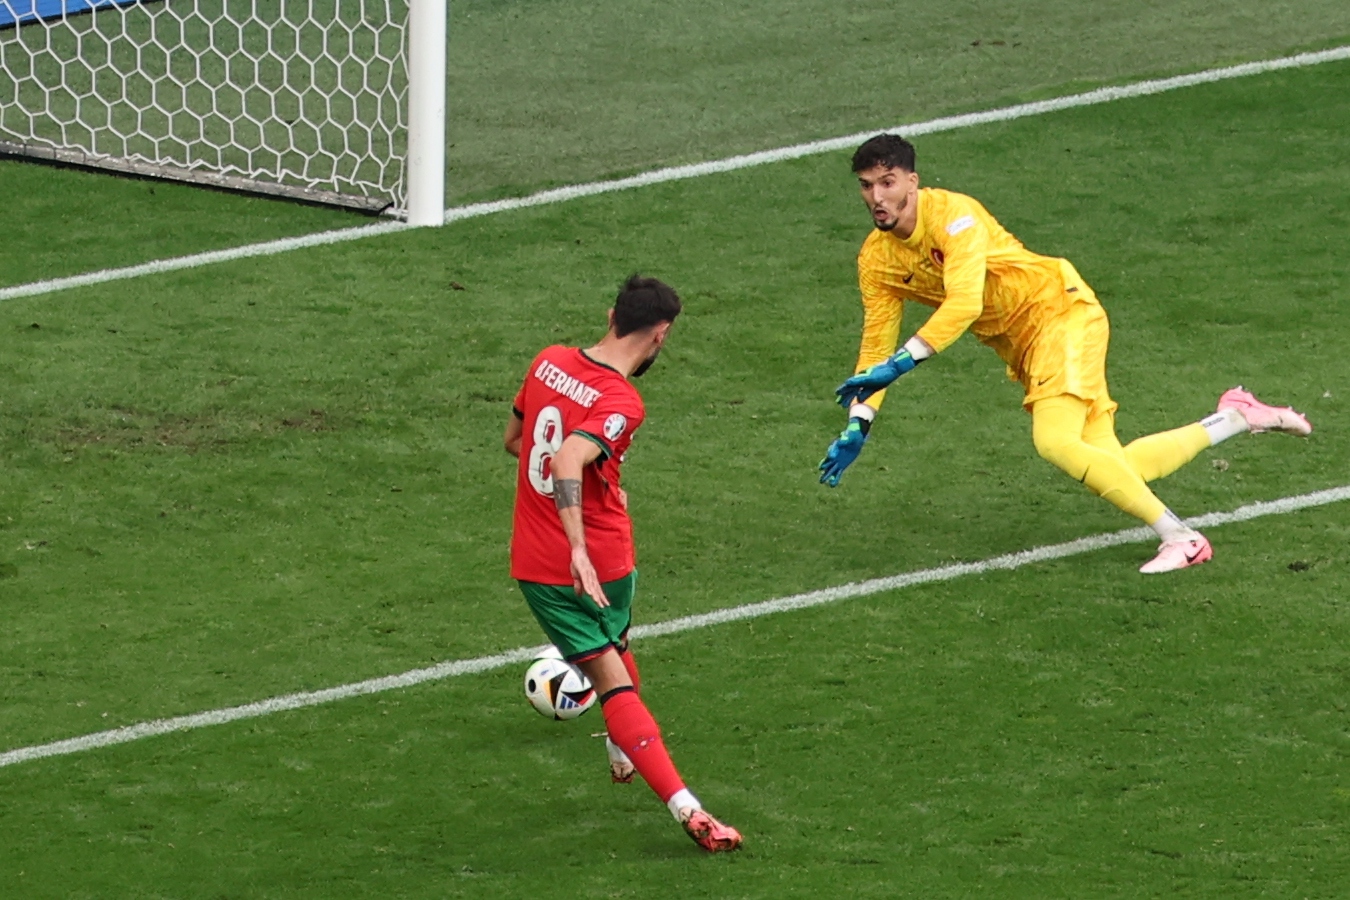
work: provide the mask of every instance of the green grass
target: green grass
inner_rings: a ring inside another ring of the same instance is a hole
[[[1194,70],[1347,43],[1350,38],[1350,9],[1341,0],[1302,0],[1295,4],[1243,0],[1218,6],[1195,0],[1166,4],[1129,0],[1106,7],[1056,0],[1010,5],[983,0],[938,6],[877,4],[844,8],[827,0],[729,4],[704,0],[626,2],[469,0],[450,4],[448,200],[460,203],[751,151],[1067,92],[1075,88]],[[8,207],[16,222],[63,222],[67,229],[10,229],[0,253],[0,286],[362,222],[354,213],[309,210],[288,203],[218,195],[179,185],[148,185],[0,160],[0,194],[21,205]]]
[[[668,741],[697,790],[748,834],[747,848],[733,859],[701,859],[642,786],[609,786],[592,719],[555,725],[526,710],[513,672],[34,765],[8,803],[5,868],[23,871],[24,896],[388,897],[862,896],[866,897],[1337,896],[1350,872],[1345,822],[1350,796],[1344,775],[1347,559],[1342,555],[1295,574],[1284,563],[1302,540],[1343,547],[1350,536],[1343,513],[1324,510],[1221,530],[1224,555],[1207,577],[1146,580],[1132,575],[1137,546],[1018,571],[644,643],[648,700],[667,724]],[[78,870],[43,865],[56,856],[80,861]]]
[[[450,35],[450,190],[456,198],[491,197],[651,168],[654,163],[685,163],[1058,94],[1069,84],[1087,86],[1281,55],[1290,49],[1333,47],[1350,37],[1350,9],[1336,0],[1301,0],[1296,4],[1126,1],[1107,5],[1050,0],[1003,4],[974,0],[936,5],[886,3],[841,5],[830,0],[728,4],[715,0],[525,3],[508,0],[471,0],[458,4]]]
[[[642,385],[650,417],[627,462],[643,577],[638,609],[642,622],[1077,537],[1131,524],[1034,457],[1017,393],[990,352],[966,338],[893,394],[864,457],[835,492],[815,484],[814,465],[840,420],[829,391],[852,364],[860,318],[852,262],[867,227],[841,153],[370,241],[0,304],[8,350],[0,368],[0,589],[8,625],[0,635],[1,731],[9,748],[539,641],[505,569],[513,470],[498,441],[522,367],[543,343],[593,340],[618,281],[636,267],[671,280],[688,303],[666,354]],[[693,787],[749,836],[736,859],[700,859],[646,792],[605,784],[594,719],[556,728],[526,710],[515,670],[8,769],[0,870],[29,897],[812,896],[1337,896],[1346,879],[1347,512],[1335,507],[1214,530],[1216,562],[1173,578],[1141,579],[1142,546],[646,643],[648,696]],[[975,194],[1034,250],[1072,258],[1113,315],[1111,376],[1124,438],[1196,419],[1236,381],[1308,412],[1319,429],[1310,440],[1237,438],[1161,484],[1159,494],[1184,515],[1338,485],[1350,481],[1342,257],[1350,67],[1340,63],[922,140],[924,179]]]
[[[180,184],[145,181],[0,158],[0,195],[6,196],[13,222],[25,225],[8,231],[0,251],[0,287],[20,284],[328,230],[370,224],[370,220],[347,211],[221,193]]]

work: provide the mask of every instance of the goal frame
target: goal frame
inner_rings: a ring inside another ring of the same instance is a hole
[[[90,153],[77,147],[64,147],[38,140],[14,140],[0,133],[0,156],[45,162],[138,177],[195,184],[211,188],[349,208],[369,213],[399,215],[411,226],[435,226],[443,224],[445,204],[446,128],[446,40],[448,32],[448,0],[409,0],[403,50],[407,75],[406,106],[406,154],[403,171],[404,209],[394,209],[395,203],[387,198],[274,181],[256,179],[200,167],[159,164],[118,156]],[[62,11],[61,19],[94,13],[95,3]],[[37,4],[35,0],[29,4],[34,13],[10,27],[35,27]],[[106,6],[131,6],[136,0],[112,0]]]

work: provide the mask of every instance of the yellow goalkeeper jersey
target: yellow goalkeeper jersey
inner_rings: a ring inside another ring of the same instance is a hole
[[[913,233],[907,238],[876,229],[866,238],[858,257],[858,274],[864,312],[863,332],[856,372],[890,357],[898,346],[904,300],[919,302],[936,310],[916,334],[940,353],[968,329],[999,354],[1013,380],[1022,380],[1023,364],[1041,328],[1078,302],[1097,304],[1097,298],[1068,261],[1028,252],[978,201],[964,194],[926,187],[918,191],[918,219]],[[884,398],[884,390],[866,401],[876,410]]]

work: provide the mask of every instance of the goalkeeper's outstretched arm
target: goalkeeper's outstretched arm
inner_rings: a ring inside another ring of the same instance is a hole
[[[895,354],[846,380],[836,391],[838,402],[854,415],[854,406],[862,404],[868,399],[917,366],[917,364],[933,355],[933,350],[923,339],[915,335]]]
[[[824,459],[819,463],[820,482],[836,488],[843,473],[858,457],[870,431],[875,410],[863,402],[914,368],[923,360],[933,355],[933,349],[917,335],[910,338],[903,348],[887,359],[846,380],[836,391],[838,402],[849,409],[850,417],[846,428],[831,444]]]

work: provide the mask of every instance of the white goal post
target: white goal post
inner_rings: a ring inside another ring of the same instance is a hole
[[[447,0],[0,0],[0,155],[18,156],[390,213],[417,225],[441,225],[444,213]]]

